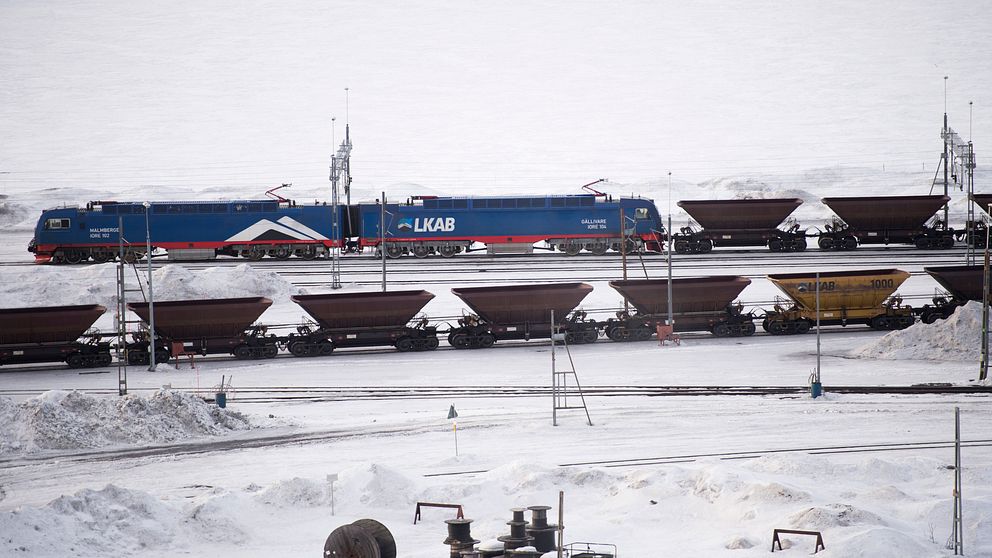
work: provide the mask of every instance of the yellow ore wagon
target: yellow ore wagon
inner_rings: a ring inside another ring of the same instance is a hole
[[[915,318],[912,307],[902,305],[901,297],[892,295],[911,274],[900,269],[875,269],[831,272],[820,272],[819,277],[819,317],[821,325],[834,325],[865,324],[876,330],[904,329],[914,323]],[[790,300],[776,305],[773,311],[767,313],[762,324],[766,331],[775,335],[806,333],[817,323],[817,277],[815,273],[769,274],[769,278]]]

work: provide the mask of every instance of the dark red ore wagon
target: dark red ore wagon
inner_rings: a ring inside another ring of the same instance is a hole
[[[464,301],[474,313],[460,319],[457,327],[449,332],[448,343],[458,348],[472,348],[489,347],[498,340],[544,338],[550,338],[552,334],[552,315],[555,323],[571,343],[582,343],[593,342],[599,337],[595,322],[586,321],[584,312],[572,312],[594,288],[586,283],[543,284],[451,289],[453,293]]]
[[[436,327],[428,326],[426,318],[411,326],[407,325],[435,295],[423,290],[408,291],[373,292],[306,295],[293,296],[292,300],[302,307],[317,323],[318,327],[304,326],[298,329],[299,335],[290,336],[287,346],[292,354],[299,356],[312,356],[331,353],[335,347],[361,347],[391,345],[402,351],[435,350],[439,344],[436,334]]]
[[[956,308],[965,304],[969,301],[982,301],[984,285],[984,265],[973,265],[971,266],[950,266],[928,267],[923,269],[947,291],[948,296],[940,295],[933,298],[934,306],[928,305],[924,306],[920,312],[921,320],[926,323],[932,323],[939,319],[944,319],[950,316]]]
[[[920,196],[831,197],[821,199],[841,219],[827,226],[820,235],[819,246],[823,249],[854,249],[859,244],[910,244],[922,249],[931,248],[952,248],[954,243],[954,230],[947,227],[946,223],[938,222],[928,223],[938,210],[946,204],[950,198],[942,195]]]
[[[209,354],[232,354],[240,359],[271,358],[278,354],[278,346],[274,336],[266,336],[266,327],[252,325],[273,302],[263,296],[225,299],[167,301],[154,303],[156,344],[156,362],[167,362],[169,357],[182,353]],[[128,362],[132,364],[143,364],[149,361],[149,344],[146,337],[128,345]],[[128,308],[137,314],[147,325],[150,320],[149,303],[128,303]]]
[[[92,304],[88,305],[0,309],[0,365],[10,364],[54,362],[65,362],[72,368],[107,366],[112,362],[109,343],[101,342],[99,336],[94,336],[82,341],[86,332],[107,309],[101,305]]]
[[[677,204],[691,216],[703,229],[698,231],[690,226],[681,228],[680,232],[673,235],[674,249],[680,253],[708,252],[715,246],[766,246],[773,251],[801,251],[806,249],[805,231],[800,231],[799,224],[792,224],[784,230],[778,228],[803,201],[797,198],[749,199],[681,201]]]
[[[748,278],[740,276],[710,276],[693,278],[677,278],[672,280],[672,315],[675,331],[708,331],[718,336],[749,336],[755,332],[752,315],[743,313],[740,305],[732,303],[751,282]],[[628,300],[637,309],[634,315],[620,313],[617,319],[608,320],[605,328],[606,336],[615,341],[644,340],[651,338],[657,325],[667,324],[668,314],[668,280],[647,280],[613,281],[609,284]]]

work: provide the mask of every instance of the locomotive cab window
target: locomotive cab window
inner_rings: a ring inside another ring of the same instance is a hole
[[[634,217],[636,219],[648,219],[648,208],[642,207],[638,207],[640,208],[635,208]]]
[[[43,227],[47,230],[58,230],[69,229],[71,225],[70,223],[70,219],[66,218],[51,218],[46,220],[45,227]]]

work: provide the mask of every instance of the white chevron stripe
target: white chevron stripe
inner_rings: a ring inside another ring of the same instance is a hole
[[[277,221],[282,224],[304,233],[314,239],[321,240],[328,240],[327,238],[316,231],[288,216],[284,216]]]
[[[227,239],[228,242],[243,241],[251,241],[268,231],[273,230],[299,240],[312,240],[312,238],[285,226],[271,221],[267,219],[263,219]]]

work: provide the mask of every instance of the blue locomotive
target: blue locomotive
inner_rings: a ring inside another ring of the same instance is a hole
[[[118,257],[122,242],[126,261],[144,258],[147,230],[152,247],[167,251],[171,260],[203,260],[225,255],[257,260],[264,257],[313,259],[327,255],[333,247],[380,250],[383,238],[387,255],[393,258],[408,254],[420,257],[436,254],[447,257],[472,249],[474,243],[482,243],[491,253],[532,251],[536,241],[573,256],[583,250],[602,255],[611,249],[660,251],[664,236],[660,215],[651,200],[638,198],[612,198],[602,195],[585,194],[565,196],[412,198],[403,203],[339,205],[338,232],[333,230],[332,207],[326,204],[299,205],[287,199],[242,201],[137,203],[104,201],[89,202],[85,207],[64,207],[43,211],[28,249],[35,254],[36,261],[57,263],[106,262]],[[379,227],[384,214],[386,227]]]
[[[450,257],[460,252],[471,250],[474,243],[484,244],[490,253],[530,253],[535,243],[545,243],[545,247],[574,256],[584,249],[600,256],[610,250],[637,250],[660,251],[665,232],[658,211],[651,200],[639,198],[613,198],[603,195],[583,194],[577,195],[527,197],[415,197],[402,204],[359,204],[359,247],[379,248],[384,243],[387,256],[396,258],[406,254],[423,257],[433,254]],[[386,225],[382,230],[379,224],[384,217]]]

